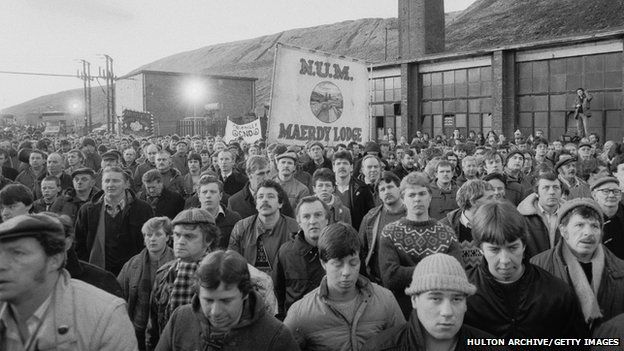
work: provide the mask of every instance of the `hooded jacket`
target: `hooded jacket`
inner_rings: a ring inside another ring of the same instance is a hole
[[[274,317],[269,315],[266,311],[263,301],[254,290],[250,290],[248,297],[244,302],[242,315],[240,321],[225,334],[221,351],[243,351],[247,350],[260,351],[287,351],[299,349],[288,329]],[[191,304],[181,306],[173,312],[169,321],[164,329],[155,351],[211,350],[209,334],[210,324],[202,311],[197,294],[193,299]]]
[[[542,216],[539,211],[537,194],[533,193],[528,196],[518,205],[517,209],[525,218],[528,228],[526,237],[526,242],[525,257],[530,258],[538,254],[551,248],[549,234],[548,224]],[[555,245],[561,241],[561,235],[558,227],[555,232]]]

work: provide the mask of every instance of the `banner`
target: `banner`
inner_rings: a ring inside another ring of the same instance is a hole
[[[240,136],[248,143],[253,143],[262,138],[260,121],[261,120],[257,119],[249,123],[240,125],[233,122],[228,118],[225,129],[223,140],[227,143],[233,140],[237,140]]]
[[[269,121],[267,138],[269,142],[277,142],[289,145],[293,144],[302,145],[312,141],[318,141],[328,146],[353,141],[363,143],[369,140],[369,74],[365,63],[358,60],[316,51],[288,46],[278,43],[276,50],[272,84]]]
[[[145,137],[150,136],[154,134],[154,118],[152,114],[148,112],[135,111],[126,109],[124,109],[122,113],[121,120],[121,125],[120,130],[121,134],[130,135],[134,135],[140,137]]]

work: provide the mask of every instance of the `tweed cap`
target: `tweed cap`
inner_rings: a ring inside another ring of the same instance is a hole
[[[469,295],[473,295],[476,291],[476,287],[469,282],[465,272],[458,260],[454,257],[446,254],[438,253],[423,258],[414,269],[410,286],[404,290],[407,295],[414,295],[433,290],[444,290],[457,291]]]
[[[28,237],[36,235],[45,235],[58,240],[65,240],[65,231],[60,221],[47,215],[41,214],[27,214],[14,217],[0,224],[0,241],[13,238]]]
[[[576,198],[567,201],[559,208],[558,213],[557,221],[558,225],[561,224],[562,219],[570,212],[576,208],[581,206],[585,206],[590,208],[596,211],[599,215],[601,228],[603,224],[603,212],[601,208],[598,203],[594,200],[590,198]]]
[[[598,187],[605,184],[612,183],[619,185],[619,181],[617,178],[610,176],[605,176],[597,179],[593,181],[589,184],[590,186],[590,190],[592,191],[594,190]]]
[[[296,162],[297,162],[298,158],[296,153],[291,151],[287,151],[276,156],[277,161],[278,161],[283,158],[290,158]]]
[[[215,219],[208,211],[202,209],[196,208],[191,208],[193,209],[188,209],[181,212],[172,220],[172,225],[187,224],[192,224],[209,223],[216,224]]]
[[[73,171],[71,175],[72,179],[78,175],[84,174],[89,175],[92,177],[95,177],[95,173],[93,169],[86,167],[82,167]]]
[[[104,160],[115,160],[119,161],[120,157],[119,153],[117,151],[113,150],[109,151],[108,151],[103,154],[102,153],[101,159]]]
[[[572,163],[577,161],[576,157],[570,157],[568,158],[561,159],[556,163],[555,167],[555,171],[558,172],[559,168],[570,163]]]

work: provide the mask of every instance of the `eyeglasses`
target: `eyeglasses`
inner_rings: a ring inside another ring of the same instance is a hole
[[[616,196],[618,196],[622,194],[622,191],[619,189],[597,189],[596,191],[600,192],[601,193],[606,196],[607,196],[611,193]]]

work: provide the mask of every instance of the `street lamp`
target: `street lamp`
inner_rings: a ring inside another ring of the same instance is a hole
[[[202,81],[197,80],[193,80],[188,82],[186,86],[186,90],[185,92],[188,99],[192,102],[193,106],[193,117],[196,117],[196,104],[200,101],[203,96],[205,91],[205,87]]]

